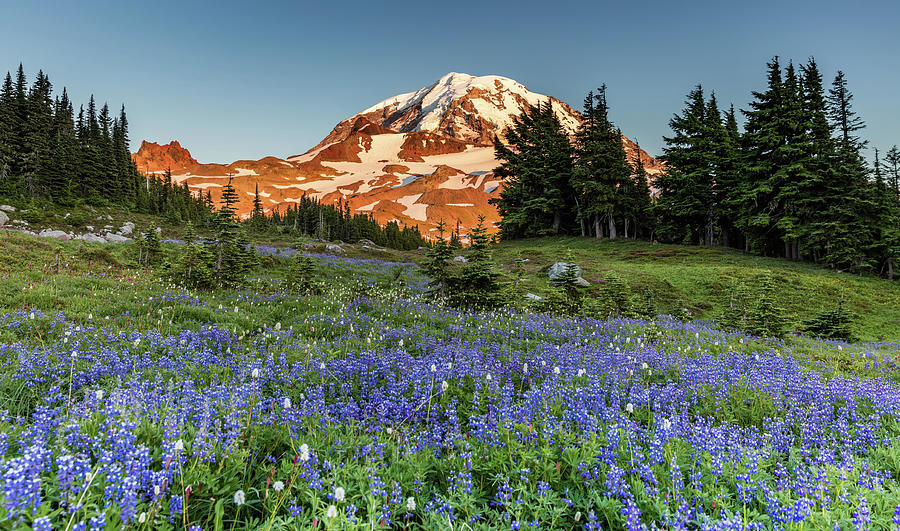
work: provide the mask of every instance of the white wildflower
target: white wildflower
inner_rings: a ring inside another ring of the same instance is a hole
[[[487,381],[491,381],[492,379],[492,377],[490,373],[487,373],[486,378]]]
[[[642,370],[648,370],[649,367],[647,363],[645,362],[643,362],[641,366]]]
[[[634,413],[634,406],[633,404],[629,402],[626,406],[625,410],[626,408],[627,413],[632,414]]]
[[[310,455],[309,448],[307,444],[303,444],[300,448],[300,460],[305,462],[309,460],[310,459]]]
[[[337,509],[335,505],[330,505],[327,510],[326,514],[327,518],[332,519],[336,517],[337,517]]]
[[[448,382],[445,380],[443,380],[441,386],[443,392],[445,392],[448,390],[449,386]]]
[[[408,497],[406,505],[407,507],[407,511],[409,512],[413,512],[416,508],[416,503],[414,497]]]
[[[672,425],[671,421],[668,419],[664,419],[663,422],[663,429],[667,431],[671,429]]]
[[[99,390],[95,391],[95,396],[97,400],[102,400],[104,396],[104,391],[102,390]]]
[[[146,521],[147,516],[145,512],[143,512],[139,515],[138,522],[141,524],[145,523]]]
[[[161,492],[160,486],[158,485],[154,485],[154,495],[159,496]]]
[[[579,522],[581,518],[582,514],[580,511],[577,511],[574,517],[575,522]]]
[[[345,498],[345,489],[342,487],[337,487],[335,490],[334,494],[335,500],[339,503],[343,502]]]
[[[527,362],[523,364],[523,373],[526,374],[528,373],[528,364]]]
[[[273,489],[277,492],[281,492],[284,488],[285,485],[282,481],[278,480],[273,483]]]
[[[292,405],[291,400],[289,397],[285,397],[282,404],[284,409],[290,409]]]
[[[179,452],[184,451],[184,443],[182,439],[178,439],[174,444],[174,449]]]
[[[553,370],[554,374],[558,375],[562,372],[561,371],[559,366],[555,366]]]
[[[244,504],[246,500],[246,496],[244,491],[242,490],[237,490],[233,496],[233,500],[236,505],[240,506]]]
[[[258,378],[260,373],[258,368],[254,368],[251,373],[252,378]]]
[[[435,364],[431,364],[430,369],[431,372],[434,373],[436,372],[436,366]]]

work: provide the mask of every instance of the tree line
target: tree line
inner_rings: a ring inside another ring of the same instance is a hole
[[[221,230],[221,218],[218,211],[224,207],[231,221],[239,222],[227,200],[215,205],[210,194],[193,194],[186,183],[175,183],[170,172],[142,175],[131,158],[127,118],[123,104],[117,116],[113,116],[107,103],[98,108],[94,96],[90,97],[87,107],[79,106],[77,114],[65,88],[55,96],[48,76],[39,71],[33,83],[29,86],[21,63],[14,77],[8,71],[0,91],[0,196],[21,204],[41,203],[66,207],[79,205],[114,206],[130,211],[161,216],[174,223],[191,222],[198,227],[216,232]],[[370,215],[352,214],[347,204],[325,205],[307,196],[285,210],[264,214],[257,193],[253,212],[245,228],[255,231],[276,231],[331,240],[356,241],[367,238],[378,245],[400,249],[413,249],[427,244],[416,227],[404,227],[393,221],[382,227]]]
[[[296,202],[281,209],[277,208],[268,213],[264,212],[257,187],[254,197],[253,208],[247,222],[254,231],[261,232],[265,231],[315,237],[322,240],[356,242],[365,238],[377,245],[402,250],[413,250],[430,244],[422,236],[417,226],[405,226],[393,220],[381,226],[371,214],[353,213],[348,203],[341,201],[336,204],[324,204],[317,199],[305,194]]]
[[[143,213],[166,215],[177,220],[201,220],[209,211],[202,199],[191,194],[187,187],[174,184],[168,174],[149,179],[140,174],[132,161],[129,147],[128,122],[124,105],[115,117],[106,103],[98,108],[94,96],[90,97],[87,107],[80,105],[77,114],[65,88],[61,94],[55,96],[48,76],[39,71],[33,83],[29,86],[21,63],[14,76],[8,72],[0,90],[0,195],[24,203],[43,201],[64,206],[80,204],[117,206]]]
[[[871,166],[862,154],[868,143],[858,135],[865,125],[853,108],[853,98],[844,72],[838,71],[827,92],[814,58],[797,68],[791,61],[784,68],[777,57],[768,63],[766,90],[753,92],[748,109],[742,110],[743,127],[733,106],[723,111],[714,95],[699,85],[689,92],[684,109],[670,120],[671,135],[664,137],[664,171],[649,180],[639,156],[627,161],[620,132],[609,120],[605,85],[585,99],[582,125],[571,139],[547,103],[529,107],[508,130],[505,143],[495,140],[495,153],[502,164],[494,171],[507,181],[495,203],[502,217],[499,228],[504,239],[556,234],[576,234],[599,237],[639,237],[673,243],[726,246],[764,255],[811,261],[836,269],[874,272],[892,278],[900,253],[900,151],[895,145],[882,157],[879,149]]]

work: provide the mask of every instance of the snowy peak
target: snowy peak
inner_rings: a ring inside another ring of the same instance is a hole
[[[398,95],[387,99],[338,124],[335,128],[314,150],[329,143],[344,140],[352,131],[353,125],[359,117],[396,132],[428,132],[476,144],[485,145],[491,144],[495,136],[502,136],[506,129],[512,125],[513,118],[521,114],[528,106],[549,101],[568,132],[574,132],[581,120],[580,115],[565,103],[551,97],[532,92],[516,81],[505,77],[493,75],[476,77],[468,74],[452,72],[443,76],[432,84],[417,91]]]

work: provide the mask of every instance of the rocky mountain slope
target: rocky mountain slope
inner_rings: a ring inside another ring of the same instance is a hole
[[[307,193],[327,202],[346,202],[353,211],[370,213],[381,223],[395,220],[408,225],[418,225],[424,234],[434,234],[436,224],[442,219],[453,228],[458,220],[463,231],[471,227],[481,214],[491,222],[499,221],[496,211],[487,201],[498,195],[503,183],[491,173],[498,164],[490,141],[501,134],[528,105],[549,100],[568,131],[574,132],[581,120],[580,114],[561,101],[532,92],[514,80],[497,76],[477,77],[451,72],[431,85],[417,91],[392,97],[341,122],[317,145],[305,153],[282,159],[270,156],[259,160],[242,160],[224,164],[200,164],[177,141],[164,145],[144,141],[134,157],[140,171],[155,175],[171,170],[175,182],[186,182],[194,191],[209,191],[215,200],[230,177],[242,200],[239,213],[249,213],[257,184],[265,210],[284,209]],[[639,153],[650,174],[659,172],[662,165],[627,139],[623,140],[630,159]]]

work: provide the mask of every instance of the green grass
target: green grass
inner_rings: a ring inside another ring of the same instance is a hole
[[[689,317],[712,320],[720,310],[734,280],[752,282],[769,270],[775,278],[779,303],[786,310],[792,327],[823,309],[833,307],[842,298],[846,308],[858,315],[854,328],[859,339],[865,341],[900,340],[900,283],[888,281],[871,275],[858,275],[831,271],[812,264],[749,255],[734,250],[710,247],[652,244],[640,241],[581,238],[543,238],[503,242],[495,247],[494,259],[506,272],[512,272],[518,255],[529,261],[524,264],[528,279],[525,289],[539,295],[546,294],[552,289],[546,275],[547,267],[562,259],[570,248],[577,264],[583,268],[583,277],[592,283],[590,290],[596,292],[602,285],[604,275],[612,270],[626,280],[633,291],[651,290],[658,310],[671,315],[683,315],[686,309]]]

